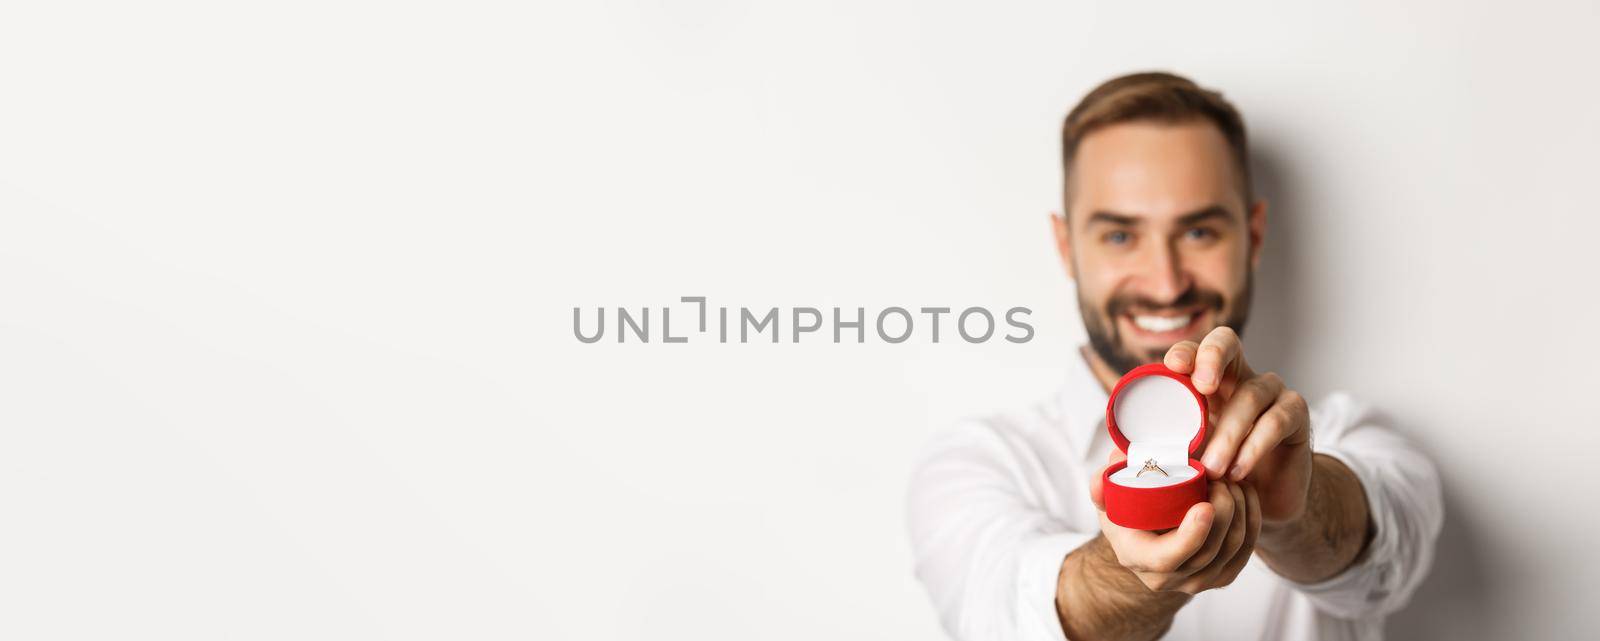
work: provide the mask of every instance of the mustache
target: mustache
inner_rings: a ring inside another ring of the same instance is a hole
[[[1113,296],[1106,304],[1106,314],[1113,318],[1132,309],[1188,308],[1193,307],[1208,308],[1215,311],[1221,311],[1225,298],[1217,291],[1192,287],[1173,300],[1164,302],[1133,294]]]

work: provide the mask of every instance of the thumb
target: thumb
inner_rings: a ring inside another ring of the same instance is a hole
[[[1215,515],[1215,508],[1209,502],[1201,502],[1191,507],[1177,528],[1163,532],[1157,539],[1157,545],[1162,556],[1174,560],[1180,564],[1192,557],[1203,545],[1208,538]]]

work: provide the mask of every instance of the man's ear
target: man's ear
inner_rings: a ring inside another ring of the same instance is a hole
[[[1258,267],[1265,238],[1267,220],[1268,204],[1266,200],[1262,199],[1254,202],[1251,206],[1248,217],[1249,239],[1250,243],[1249,252],[1249,258],[1252,271]]]
[[[1064,267],[1070,279],[1076,281],[1075,269],[1072,259],[1069,227],[1064,214],[1052,212],[1050,216],[1055,243]]]

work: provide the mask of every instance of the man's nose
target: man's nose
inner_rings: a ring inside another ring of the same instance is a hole
[[[1169,243],[1154,247],[1149,262],[1149,269],[1144,278],[1144,290],[1151,299],[1164,302],[1174,301],[1190,287],[1190,282],[1179,255]]]

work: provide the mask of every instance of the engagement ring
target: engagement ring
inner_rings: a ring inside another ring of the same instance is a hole
[[[1143,468],[1136,474],[1136,477],[1141,476],[1143,473],[1152,471],[1161,473],[1164,476],[1171,476],[1157,465],[1154,459],[1148,459],[1144,464]]]

